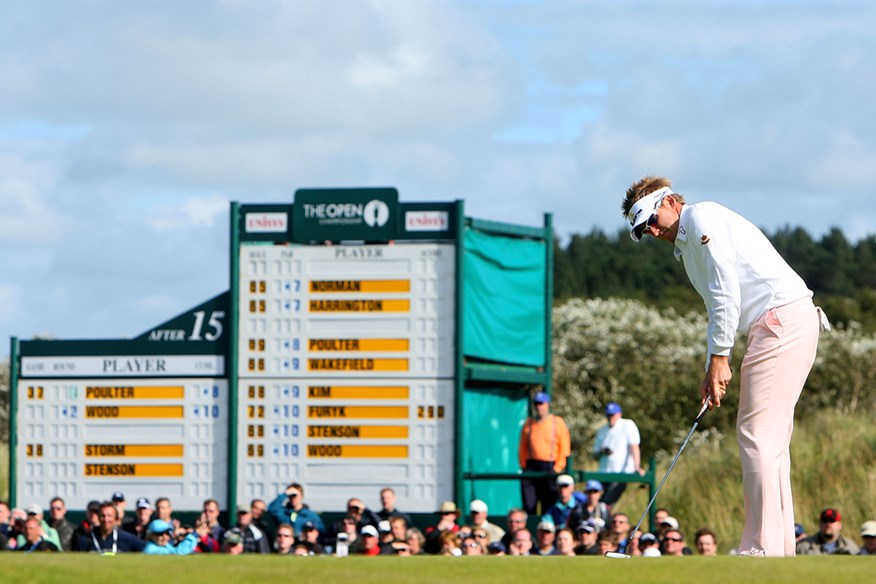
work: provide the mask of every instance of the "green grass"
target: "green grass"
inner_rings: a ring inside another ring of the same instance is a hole
[[[189,557],[153,557],[134,554],[105,557],[87,554],[10,554],[2,556],[4,581],[36,583],[62,582],[116,583],[130,579],[139,583],[165,583],[169,580],[198,583],[299,581],[305,582],[373,584],[440,582],[477,582],[481,584],[525,584],[579,581],[628,584],[632,582],[663,583],[700,582],[737,584],[741,582],[795,583],[820,581],[851,582],[867,581],[872,573],[872,560],[864,557],[805,557],[790,559],[755,559],[730,557],[708,558],[699,557],[617,560],[598,557],[544,558],[485,557],[481,558],[422,557],[410,558],[386,557],[369,558],[224,556],[208,555]]]

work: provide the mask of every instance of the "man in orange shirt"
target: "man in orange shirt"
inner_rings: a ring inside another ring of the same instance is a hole
[[[566,468],[566,460],[570,453],[570,435],[563,418],[550,413],[550,396],[544,392],[537,392],[533,398],[534,416],[528,417],[521,432],[519,447],[519,460],[521,468],[525,471],[551,472],[560,473]],[[521,481],[521,489],[523,508],[530,514],[536,514],[536,503],[541,502],[541,513],[545,512],[556,502],[557,496],[554,478],[526,479]]]

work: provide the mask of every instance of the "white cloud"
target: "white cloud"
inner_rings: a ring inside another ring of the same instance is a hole
[[[0,313],[0,337],[49,329],[65,336],[134,334],[227,288],[227,201],[261,202],[290,201],[296,188],[307,186],[398,186],[402,200],[465,200],[469,215],[539,225],[542,212],[552,212],[560,233],[600,228],[611,233],[623,225],[617,205],[623,190],[642,173],[667,173],[691,199],[716,198],[764,225],[801,224],[816,235],[839,223],[852,239],[873,231],[876,215],[867,211],[876,159],[876,79],[865,73],[876,54],[871,28],[876,7],[866,2],[626,2],[276,1],[2,2],[0,15],[0,262],[6,267],[0,288],[16,309]]]

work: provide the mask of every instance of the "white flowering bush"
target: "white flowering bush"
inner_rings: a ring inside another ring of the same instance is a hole
[[[681,315],[670,309],[662,311],[634,300],[614,299],[572,299],[553,310],[553,380],[555,397],[554,410],[565,418],[572,434],[573,450],[578,468],[593,465],[588,459],[595,433],[605,422],[604,407],[610,401],[617,401],[624,409],[624,416],[637,422],[642,438],[643,460],[662,451],[674,451],[690,427],[700,406],[699,385],[705,373],[707,318],[703,306],[691,307],[689,314]],[[827,407],[850,411],[874,406],[872,389],[876,380],[876,337],[865,335],[857,325],[821,335],[817,360],[798,406],[799,415]],[[738,369],[745,347],[745,340],[741,335],[736,344],[731,361],[734,377],[722,407],[707,414],[701,426],[705,430],[712,429],[701,442],[715,443],[734,431],[738,397]]]

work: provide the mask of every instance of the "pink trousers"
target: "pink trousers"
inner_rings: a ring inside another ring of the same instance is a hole
[[[769,310],[757,320],[751,328],[746,352],[741,365],[740,401],[737,419],[737,431],[743,478],[745,525],[739,549],[740,553],[778,557],[795,555],[794,514],[790,475],[790,445],[795,407],[815,358],[820,326],[818,310],[809,298]]]

